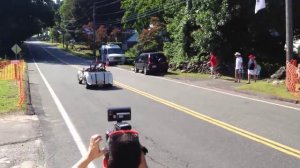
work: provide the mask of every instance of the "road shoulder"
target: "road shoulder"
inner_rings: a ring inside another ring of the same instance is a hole
[[[34,168],[38,167],[39,168],[43,167],[44,163],[43,152],[43,147],[41,139],[40,140],[41,135],[39,125],[39,121],[36,115],[26,115],[21,112],[17,112],[19,113],[8,114],[0,116],[0,130],[1,134],[0,143],[0,168]]]

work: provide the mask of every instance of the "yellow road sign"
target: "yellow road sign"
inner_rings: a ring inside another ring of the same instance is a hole
[[[14,53],[17,54],[20,52],[21,52],[21,48],[16,44],[11,48]]]

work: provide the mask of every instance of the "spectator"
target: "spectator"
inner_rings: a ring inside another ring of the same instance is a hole
[[[251,84],[250,83],[251,78],[253,78],[256,83],[256,65],[255,56],[251,54],[249,55],[248,68],[248,80],[247,84]]]
[[[217,60],[215,53],[211,52],[210,55],[210,60],[209,61],[210,65],[210,69],[211,73],[210,77],[215,79],[216,78],[216,74]]]
[[[236,82],[240,83],[242,71],[243,71],[243,60],[240,53],[238,52],[237,52],[234,54],[236,58],[235,63],[235,82]]]
[[[115,131],[109,134],[108,145],[108,149],[100,149],[99,144],[102,139],[101,135],[93,135],[90,139],[90,143],[88,153],[79,160],[72,168],[86,168],[93,160],[102,156],[105,156],[103,162],[103,168],[122,168],[126,167],[135,168],[147,168],[146,160],[144,155],[147,152],[144,147],[141,146],[138,138],[138,134],[136,131],[126,130],[122,130],[118,131]]]

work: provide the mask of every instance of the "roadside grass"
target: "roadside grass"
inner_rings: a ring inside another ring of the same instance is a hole
[[[186,73],[179,71],[171,71],[169,70],[167,74],[164,76],[172,78],[181,79],[193,80],[202,79],[202,80],[207,79],[211,79],[210,76],[210,74],[200,73]],[[219,79],[233,81],[234,79],[233,77],[227,76],[221,76],[217,78]]]
[[[66,47],[62,47],[64,46],[60,43],[55,43],[47,42],[43,42],[49,45],[56,46],[56,47],[72,54],[77,56],[89,59],[93,59],[93,51],[89,49],[88,49],[86,45],[75,44],[73,48],[70,47],[70,44],[67,50]],[[96,49],[96,55],[99,56],[99,51],[100,50]]]
[[[237,87],[237,89],[242,90],[265,94],[275,96],[279,98],[282,98],[296,100],[300,100],[300,96],[296,94],[290,93],[287,89],[284,83],[282,84],[274,85],[271,83],[266,82],[268,81],[257,81],[256,83],[252,82],[250,83],[252,84],[247,84]]]
[[[15,81],[9,80],[0,80],[0,114],[17,110],[19,109],[18,105],[19,95],[18,90],[18,86]]]
[[[63,48],[62,44],[59,44],[57,47],[61,49],[74,55],[78,55],[77,56],[89,59],[92,59],[93,57],[93,51],[89,49],[80,50],[76,50],[79,48],[83,48],[87,46],[83,45],[79,45],[75,44],[73,50],[69,45],[68,49],[64,48]],[[99,51],[100,50],[96,49],[96,55],[99,56]]]
[[[164,75],[167,76],[165,77],[180,79],[192,80],[203,79],[209,79],[210,74],[196,73],[185,73],[178,71],[168,71],[168,73]]]

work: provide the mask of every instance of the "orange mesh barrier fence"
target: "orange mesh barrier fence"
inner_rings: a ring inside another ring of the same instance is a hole
[[[296,85],[298,82],[298,77],[297,70],[298,72],[297,61],[295,60],[291,60],[291,61],[286,63],[286,83],[285,81],[287,89],[291,92],[295,92],[296,90]]]
[[[25,99],[25,93],[24,78],[25,68],[25,64],[24,60],[21,60],[19,64],[17,72],[18,72],[17,75],[17,79],[19,83],[19,103],[18,101],[19,107],[21,107]]]
[[[0,80],[16,80],[17,84],[18,84],[19,94],[19,99],[18,103],[19,107],[21,107],[25,99],[25,96],[24,81],[25,64],[24,60],[19,60],[19,61],[12,62],[14,61],[0,61]]]
[[[11,80],[15,79],[15,75],[14,77],[15,72],[14,65],[7,61],[2,61],[4,62],[0,62],[0,80]]]

